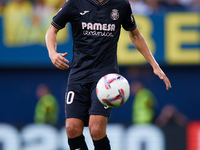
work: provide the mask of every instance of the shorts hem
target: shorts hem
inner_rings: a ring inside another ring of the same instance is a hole
[[[109,118],[110,114],[106,114],[98,113],[92,113],[88,115],[99,115],[104,116]]]

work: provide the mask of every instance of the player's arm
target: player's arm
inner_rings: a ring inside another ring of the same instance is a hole
[[[62,70],[67,69],[70,67],[65,63],[69,63],[69,61],[65,58],[63,58],[67,55],[67,51],[66,53],[57,53],[57,39],[56,41],[58,31],[60,30],[56,28],[52,25],[50,25],[49,29],[47,31],[45,39],[46,41],[46,45],[48,50],[49,56],[53,64],[58,68]]]
[[[163,80],[166,86],[167,91],[170,87],[171,89],[171,84],[168,78],[162,70],[154,58],[154,57],[151,52],[144,38],[140,32],[138,28],[134,29],[136,30],[129,31],[129,35],[132,42],[136,48],[145,58],[151,65],[155,74],[159,76],[159,78]]]

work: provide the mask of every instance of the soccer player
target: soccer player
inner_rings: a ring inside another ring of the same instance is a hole
[[[58,68],[62,70],[69,68],[68,61],[65,57],[68,53],[58,53],[56,46],[56,36],[59,30],[65,27],[66,23],[71,23],[73,40],[73,58],[69,75],[65,101],[66,101],[65,109],[66,115],[66,128],[68,139],[68,143],[71,150],[88,150],[84,139],[84,135],[82,134],[84,126],[89,126],[90,133],[94,144],[95,150],[111,150],[109,140],[106,135],[106,127],[108,118],[110,114],[111,108],[104,107],[98,100],[96,94],[96,89],[95,91],[96,84],[101,77],[109,73],[118,73],[117,54],[116,55],[117,47],[117,43],[119,38],[121,26],[128,31],[132,42],[151,65],[155,74],[159,76],[159,78],[163,80],[166,85],[167,91],[171,86],[170,82],[165,74],[161,69],[150,51],[144,39],[136,25],[128,0],[68,0],[60,10],[54,17],[52,22],[46,34],[46,43],[50,58],[53,64]]]

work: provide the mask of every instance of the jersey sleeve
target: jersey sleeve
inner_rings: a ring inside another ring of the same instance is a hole
[[[131,31],[136,29],[137,26],[135,20],[134,16],[133,16],[130,4],[127,2],[127,5],[125,15],[123,21],[122,19],[122,24],[123,28],[127,31]]]
[[[73,0],[68,0],[58,12],[53,18],[52,23],[51,21],[51,26],[52,24],[55,28],[60,29],[64,28],[67,23],[70,22],[73,17],[72,16],[73,12],[72,7],[73,9],[72,4],[73,6],[72,1]]]

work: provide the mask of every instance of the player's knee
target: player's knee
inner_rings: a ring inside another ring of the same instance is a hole
[[[68,122],[67,124],[66,122],[66,126],[67,136],[70,138],[74,138],[80,136],[82,133],[82,128],[73,123]]]
[[[105,136],[105,132],[100,126],[96,125],[91,125],[90,127],[89,125],[90,131],[90,133],[93,140],[98,140],[104,137]]]

